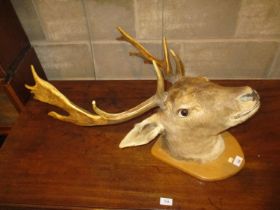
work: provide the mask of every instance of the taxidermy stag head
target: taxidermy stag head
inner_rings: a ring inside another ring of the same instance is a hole
[[[148,99],[135,107],[120,113],[108,113],[97,107],[95,101],[91,102],[94,113],[89,112],[77,106],[70,101],[52,85],[38,77],[33,67],[32,68],[33,75],[36,83],[33,87],[25,85],[34,94],[36,99],[58,107],[66,111],[69,115],[64,115],[49,111],[49,115],[57,119],[83,126],[93,126],[122,123],[136,117],[156,107],[160,107],[157,112],[135,126],[125,137],[118,146],[122,148],[143,145],[149,143],[159,135],[161,135],[164,141],[165,147],[171,155],[177,159],[194,160],[205,162],[216,159],[224,150],[225,146],[224,141],[220,133],[231,127],[243,122],[253,115],[258,109],[260,105],[259,97],[256,91],[249,87],[224,87],[214,83],[203,77],[186,77],[183,64],[178,55],[173,51],[168,49],[167,41],[163,37],[163,59],[159,59],[154,56],[137,41],[119,27],[118,29],[122,36],[118,39],[128,42],[136,48],[138,52],[129,54],[143,58],[145,62],[152,63],[157,77],[157,86],[156,93]],[[171,88],[165,92],[165,79],[172,83]],[[173,69],[170,60],[170,54],[175,67]]]

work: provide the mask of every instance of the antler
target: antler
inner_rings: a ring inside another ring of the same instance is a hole
[[[138,116],[157,106],[159,106],[164,94],[164,80],[163,73],[171,82],[184,76],[184,67],[182,61],[171,49],[170,52],[176,64],[176,70],[174,74],[170,61],[168,46],[165,38],[163,38],[163,51],[164,57],[163,59],[159,59],[154,56],[138,42],[119,27],[118,29],[122,35],[119,39],[124,40],[132,44],[138,51],[137,53],[131,53],[131,55],[141,56],[146,61],[153,64],[157,79],[157,87],[156,94],[140,104],[126,111],[119,113],[107,113],[96,106],[96,102],[92,101],[93,114],[74,104],[52,85],[38,76],[33,66],[31,66],[32,72],[35,82],[35,86],[30,86],[26,85],[26,88],[30,89],[32,93],[34,93],[34,98],[46,103],[56,106],[68,112],[68,115],[62,115],[54,111],[47,113],[51,116],[57,119],[84,126],[90,126],[112,124],[123,122]]]
[[[66,111],[70,115],[62,115],[57,113],[53,111],[48,113],[51,116],[57,119],[64,121],[70,122],[78,125],[85,126],[90,126],[112,124],[123,122],[138,116],[153,108],[157,106],[164,93],[164,79],[162,73],[159,69],[155,61],[153,61],[155,71],[157,78],[157,87],[156,94],[140,104],[133,108],[123,112],[119,113],[108,113],[102,110],[97,107],[95,101],[92,101],[93,110],[95,114],[89,112],[78,106],[74,104],[66,97],[52,85],[48,82],[40,78],[37,74],[33,66],[31,65],[32,72],[35,82],[35,86],[24,85],[34,94],[34,98],[41,101],[58,107]]]
[[[165,37],[164,36],[162,41],[163,47],[163,51],[164,57],[163,59],[159,59],[154,56],[137,41],[120,27],[117,27],[122,36],[116,39],[119,40],[126,41],[128,42],[135,47],[138,51],[139,52],[130,52],[130,55],[135,56],[141,57],[144,61],[146,63],[152,63],[153,59],[155,61],[157,65],[161,68],[166,78],[167,79],[171,81],[177,80],[183,77],[185,73],[183,64],[180,58],[175,54],[173,50],[170,50],[171,54],[175,61],[176,65],[176,70],[174,73],[173,71],[171,63],[169,54],[167,41]]]
[[[171,54],[175,61],[176,65],[176,72],[174,77],[176,77],[173,79],[177,80],[185,76],[185,72],[184,65],[182,61],[179,56],[175,54],[176,53],[172,50],[170,50]]]

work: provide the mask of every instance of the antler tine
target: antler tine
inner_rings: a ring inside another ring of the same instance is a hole
[[[163,37],[163,42],[162,40],[163,46],[164,59],[163,61],[165,65],[165,75],[166,73],[167,77],[170,77],[170,73],[171,74],[173,73],[171,63],[170,65],[170,61],[168,49],[167,41],[165,37]]]
[[[184,77],[185,73],[185,70],[184,65],[182,61],[178,55],[171,49],[170,48],[170,52],[175,61],[176,67],[176,71],[175,75],[176,79],[178,79]]]
[[[137,41],[130,35],[126,32],[120,27],[117,27],[122,36],[117,39],[120,40],[126,41],[136,48],[138,51],[139,52],[134,52],[129,54],[132,55],[140,57],[147,63],[152,63],[154,59],[155,63],[156,61],[157,66],[161,68],[167,78],[170,78],[172,75],[172,67],[170,61],[169,55],[167,42],[165,36],[162,41],[162,45],[164,57],[164,59],[159,59],[154,56]]]
[[[161,67],[162,67],[162,61],[154,56],[145,48],[137,41],[120,27],[117,27],[117,29],[121,34],[122,36],[118,38],[117,39],[117,40],[121,40],[129,42],[132,45],[140,52],[132,53],[130,53],[130,55],[134,55],[138,56],[151,63],[152,63],[153,60],[156,61],[157,65]]]
[[[157,87],[156,94],[140,104],[126,111],[119,113],[108,113],[102,110],[97,107],[95,101],[92,102],[92,106],[95,114],[89,112],[78,106],[74,104],[52,85],[48,82],[40,78],[37,74],[33,66],[31,66],[32,73],[35,81],[35,85],[31,86],[25,85],[34,94],[34,98],[41,101],[58,107],[66,111],[70,115],[62,115],[55,112],[49,112],[49,115],[55,118],[60,120],[70,122],[79,125],[86,126],[90,126],[112,124],[123,122],[138,116],[159,105],[159,99],[163,98],[164,92],[164,79],[162,73],[159,69],[155,60],[153,62],[158,80],[157,81]]]
[[[153,64],[157,78],[157,88],[156,95],[160,100],[163,97],[165,89],[164,81],[164,77],[163,77],[162,73],[158,67],[156,62],[153,59]]]

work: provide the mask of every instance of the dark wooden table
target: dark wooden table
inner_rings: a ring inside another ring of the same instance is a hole
[[[0,151],[0,205],[0,209],[26,207],[34,208],[81,209],[97,208],[164,209],[280,209],[280,81],[217,81],[221,84],[234,86],[243,85],[249,85],[255,88],[260,94],[262,103],[261,109],[254,117],[243,124],[229,130],[238,139],[244,151],[246,158],[245,168],[238,174],[226,180],[215,182],[202,182],[153,158],[150,152],[152,144],[122,150],[118,148],[118,144],[135,123],[143,119],[149,114],[119,125],[98,127],[80,127],[53,119],[47,116],[47,112],[55,108],[31,99],[27,105]],[[96,82],[85,81],[81,82],[55,82],[54,84],[74,102],[90,110],[91,100],[96,99],[98,105],[108,111],[119,111],[133,106],[153,94],[155,89],[155,81],[100,81]],[[159,201],[160,197],[173,198],[173,207],[160,206]]]

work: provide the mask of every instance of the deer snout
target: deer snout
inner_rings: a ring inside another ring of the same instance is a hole
[[[256,113],[260,106],[260,99],[258,94],[256,91],[249,87],[244,87],[246,88],[242,88],[242,92],[241,93],[237,99],[238,103],[238,107],[239,107],[235,114],[230,118],[230,125],[232,126],[240,123],[243,122],[250,117]]]
[[[260,97],[259,96],[257,92],[255,90],[251,89],[250,93],[246,93],[241,96],[240,99],[242,102],[253,101],[258,101]]]
[[[260,98],[258,94],[255,90],[250,87],[245,87],[242,92],[240,96],[238,98],[240,110],[243,114],[249,112],[253,111],[258,109],[260,104]]]

